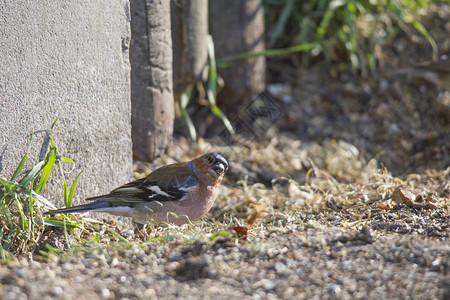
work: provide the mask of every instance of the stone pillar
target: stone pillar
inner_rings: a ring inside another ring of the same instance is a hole
[[[173,57],[173,80],[175,99],[179,99],[181,94],[185,91],[188,86],[193,85],[199,81],[205,81],[207,73],[205,69],[208,65],[207,41],[208,29],[208,0],[171,0],[171,19],[172,23]]]
[[[170,13],[170,1],[146,0],[131,0],[131,22],[132,38],[130,47],[131,73],[132,126],[133,152],[134,159],[145,161],[151,161],[166,150],[172,139],[174,116],[174,103],[172,81],[172,47]]]
[[[216,59],[219,60],[222,58],[246,52],[260,52],[265,50],[264,37],[264,8],[261,0],[234,1],[226,0],[210,0],[209,23],[210,29],[215,45]],[[240,108],[244,107],[255,97],[265,89],[265,58],[261,56],[256,58],[248,59],[243,59],[230,62],[226,68],[219,68],[218,72],[224,80],[225,84],[222,90],[218,93],[217,98],[218,105],[231,115],[237,114]]]

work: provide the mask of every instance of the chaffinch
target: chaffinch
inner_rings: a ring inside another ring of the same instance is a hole
[[[124,185],[112,191],[109,194],[86,199],[93,201],[92,203],[55,210],[44,213],[49,216],[61,213],[106,212],[116,215],[130,217],[137,223],[144,224],[149,220],[155,223],[168,222],[179,225],[187,223],[203,216],[210,210],[218,194],[220,185],[228,168],[228,162],[223,156],[217,153],[208,153],[191,161],[172,164],[158,168],[146,177]]]

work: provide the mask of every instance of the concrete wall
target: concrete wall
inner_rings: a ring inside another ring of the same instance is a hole
[[[27,168],[31,168],[47,150],[47,131],[55,119],[60,117],[53,135],[62,155],[73,159],[76,163],[76,170],[68,175],[68,181],[72,181],[78,170],[85,170],[79,180],[74,204],[79,204],[84,197],[97,195],[108,192],[114,188],[129,181],[132,173],[131,115],[128,47],[130,39],[129,18],[129,3],[125,0],[98,0],[82,1],[60,0],[2,0],[0,7],[0,176],[9,178],[26,150],[29,134],[34,131],[36,135]],[[53,182],[44,195],[58,206],[63,206],[63,192],[61,183]]]

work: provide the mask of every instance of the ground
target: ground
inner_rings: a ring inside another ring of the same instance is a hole
[[[265,101],[254,104],[275,103],[275,120],[260,119],[232,145],[227,145],[222,137],[203,139],[195,145],[179,135],[165,156],[150,164],[135,162],[135,177],[141,177],[156,167],[168,163],[187,160],[207,151],[219,151],[230,159],[230,169],[214,208],[203,220],[181,226],[166,225],[138,230],[110,220],[95,225],[87,219],[81,220],[84,230],[77,230],[78,238],[66,237],[59,230],[47,231],[41,237],[41,248],[30,257],[11,260],[0,266],[0,299],[82,299],[231,298],[256,299],[263,298],[378,299],[383,298],[450,299],[450,246],[449,242],[450,186],[450,97],[425,80],[389,73],[392,68],[405,67],[420,60],[429,50],[423,40],[402,37],[384,50],[386,58],[375,78],[331,71],[324,65],[305,68],[296,63],[296,58],[269,61],[270,77]],[[448,36],[448,21],[443,20],[445,26],[436,28],[435,35]],[[440,24],[434,10],[428,18]],[[217,130],[208,136],[221,135]]]

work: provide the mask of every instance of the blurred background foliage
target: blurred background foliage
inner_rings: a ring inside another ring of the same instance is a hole
[[[438,57],[438,48],[435,41],[430,33],[420,21],[418,17],[420,11],[434,5],[449,2],[437,0],[421,0],[417,1],[407,0],[366,0],[362,1],[344,0],[318,0],[312,1],[290,0],[264,0],[267,39],[266,49],[289,48],[298,45],[306,44],[314,46],[306,50],[306,59],[310,62],[325,60],[337,65],[340,70],[358,71],[364,77],[378,68],[381,47],[391,41],[398,35],[402,33],[419,33],[431,47],[433,60]]]

